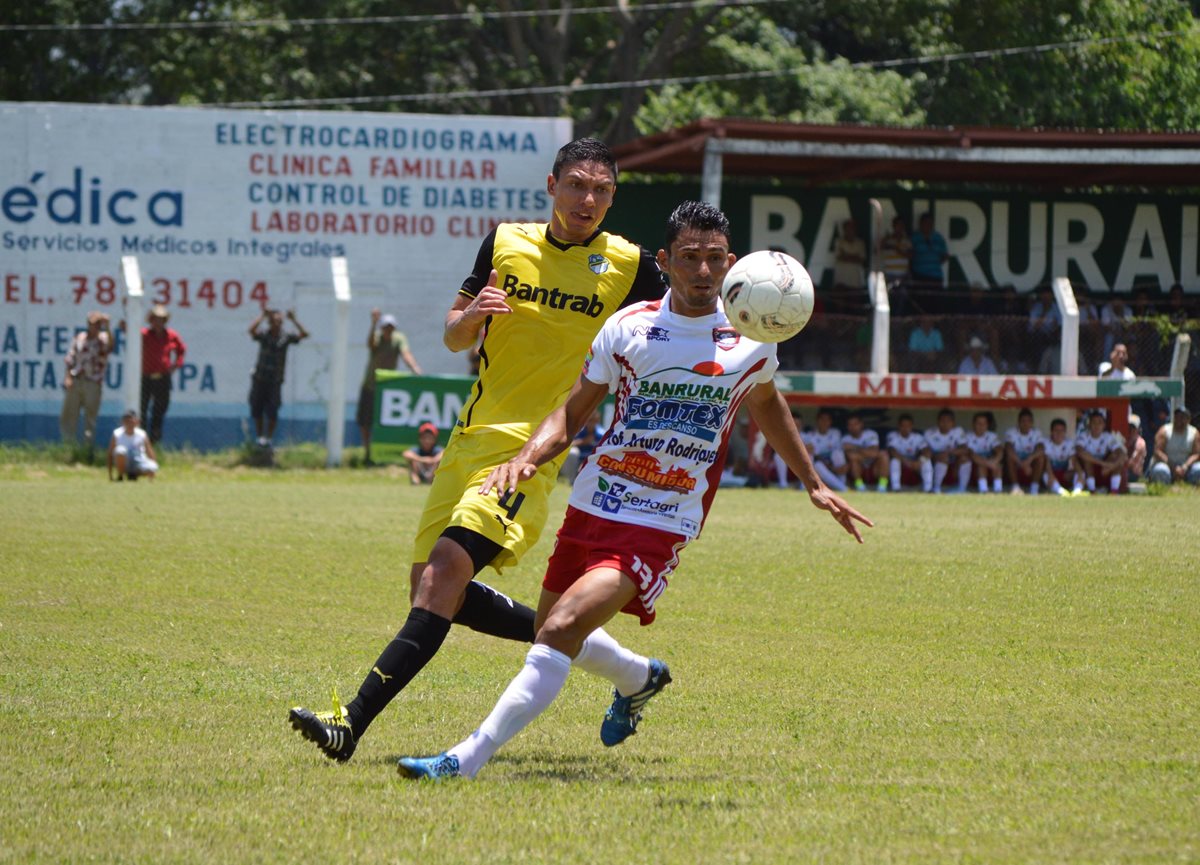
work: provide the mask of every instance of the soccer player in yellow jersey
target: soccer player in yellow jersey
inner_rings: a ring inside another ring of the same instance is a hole
[[[332,712],[314,712],[298,706],[290,711],[291,725],[333,760],[348,761],[369,724],[439,650],[452,622],[509,640],[534,641],[534,612],[472,578],[487,565],[500,569],[515,562],[538,538],[547,518],[547,501],[562,459],[548,463],[516,493],[503,497],[481,495],[478,490],[492,468],[514,457],[539,423],[570,391],[591,341],[611,312],[631,303],[660,298],[666,290],[654,257],[631,242],[599,230],[614,197],[617,163],[604,143],[586,138],[569,143],[559,150],[546,186],[553,207],[549,223],[502,223],[487,237],[445,320],[444,343],[453,351],[469,350],[481,337],[479,376],[447,445],[418,527],[410,575],[412,608],[403,627],[372,666],[353,701],[343,709],[336,701]],[[627,652],[601,630],[596,631],[590,655],[600,667],[620,663]]]

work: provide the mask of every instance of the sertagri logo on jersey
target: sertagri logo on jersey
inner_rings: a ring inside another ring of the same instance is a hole
[[[591,271],[598,275],[605,273],[610,269],[610,263],[602,254],[591,254],[588,259],[588,266]]]
[[[657,341],[670,342],[669,331],[665,328],[660,326],[648,325],[640,325],[634,328],[633,333],[636,336],[644,336],[647,341]]]
[[[514,274],[505,274],[501,286],[509,297],[531,302],[553,309],[563,309],[587,315],[591,318],[598,318],[604,311],[605,305],[595,293],[588,295],[577,295],[564,292],[557,287],[547,288],[522,282]]]
[[[696,480],[684,470],[674,466],[664,470],[659,460],[645,451],[625,451],[617,458],[604,454],[597,459],[597,466],[601,471],[637,482],[645,486],[663,490],[688,493],[695,489]],[[625,489],[623,485],[613,484],[609,492],[616,495],[616,486]],[[605,484],[602,478],[600,483]]]

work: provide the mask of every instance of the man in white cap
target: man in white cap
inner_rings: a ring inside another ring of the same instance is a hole
[[[972,336],[968,344],[969,353],[961,362],[958,369],[958,374],[975,376],[984,375],[997,375],[998,371],[992,359],[984,354],[988,346],[979,336]]]
[[[375,390],[375,372],[380,369],[395,370],[401,358],[414,374],[421,374],[422,370],[411,352],[406,336],[396,328],[396,319],[390,314],[384,316],[378,308],[371,311],[371,323],[367,343],[369,358],[360,392],[356,415],[356,421],[359,427],[364,449],[366,465],[373,465],[370,453],[371,431],[373,422]]]

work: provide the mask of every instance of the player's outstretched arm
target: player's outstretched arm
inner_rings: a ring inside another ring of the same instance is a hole
[[[446,316],[443,336],[444,344],[452,351],[459,352],[470,348],[475,345],[480,330],[490,316],[507,314],[511,313],[504,290],[497,287],[498,275],[494,268],[490,273],[488,281],[474,298],[462,294],[458,295]]]
[[[855,521],[872,528],[873,522],[844,501],[824,484],[817,473],[797,430],[785,401],[772,382],[764,382],[754,387],[746,398],[752,417],[763,433],[767,441],[803,483],[813,505],[828,512],[861,544],[863,540]]]
[[[515,491],[519,481],[531,479],[539,467],[570,446],[576,432],[586,424],[608,393],[607,385],[593,383],[581,374],[564,403],[549,414],[540,424],[518,454],[507,462],[493,469],[480,488],[480,493],[485,496],[494,489],[500,496]]]

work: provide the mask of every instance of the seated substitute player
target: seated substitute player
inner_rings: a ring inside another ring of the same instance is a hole
[[[982,493],[988,493],[988,479],[992,481],[991,490],[996,493],[1002,492],[1002,468],[1003,446],[996,434],[990,428],[990,419],[987,412],[979,412],[974,415],[972,432],[967,434],[965,444],[977,477],[978,491]]]
[[[409,778],[473,777],[500,747],[543,712],[561,691],[571,666],[590,655],[590,633],[623,610],[648,625],[681,551],[699,533],[715,493],[738,405],[744,400],[769,441],[804,484],[814,505],[827,511],[861,543],[857,522],[872,524],[825,486],[813,467],[784,400],[771,381],[778,364],[775,345],[754,342],[736,334],[718,302],[720,285],[734,257],[728,250],[729,224],[720,211],[706,203],[684,202],[669,218],[666,249],[657,254],[671,285],[667,299],[638,306],[610,318],[597,337],[567,402],[548,415],[517,456],[492,471],[481,489],[509,498],[568,446],[572,434],[611,390],[617,395],[613,427],[575,481],[566,516],[548,565],[538,610],[538,636],[521,669],[486,720],[464,741],[436,757],[400,759],[400,772]],[[619,741],[635,731],[641,706],[671,680],[665,664],[639,659],[637,664],[614,666],[604,674],[616,684],[621,711],[612,713],[601,733]],[[645,339],[646,332],[669,332],[670,341]]]
[[[831,412],[826,409],[820,409],[816,416],[816,424],[814,428],[802,433],[802,440],[807,447],[815,469],[827,486],[836,491],[844,491],[847,487],[845,478],[848,468],[844,452],[841,446],[842,436],[841,431],[834,427]]]
[[[1106,430],[1107,420],[1103,412],[1098,410],[1092,412],[1088,419],[1087,431],[1076,438],[1076,457],[1087,491],[1096,492],[1097,482],[1106,483],[1111,494],[1120,492],[1123,475],[1128,458],[1122,437]]]
[[[1034,427],[1032,410],[1024,408],[1019,411],[1017,426],[1008,429],[1005,434],[1005,462],[1008,476],[1014,492],[1019,491],[1022,484],[1028,484],[1030,495],[1038,495],[1040,482],[1045,470],[1045,453],[1044,440],[1040,430]]]
[[[1075,453],[1075,439],[1067,435],[1067,424],[1063,418],[1056,418],[1051,422],[1049,439],[1042,442],[1046,461],[1044,479],[1048,489],[1053,493],[1061,496],[1081,493],[1083,489],[1082,473],[1078,470],[1078,465]]]
[[[898,419],[898,428],[887,435],[887,444],[889,456],[891,489],[896,492],[901,491],[905,485],[912,486],[920,483],[924,492],[932,491],[933,470],[928,443],[922,434],[914,431],[914,421],[910,414],[902,414]]]
[[[932,492],[940,495],[945,477],[951,468],[958,467],[958,492],[965,492],[968,486],[972,468],[972,463],[965,445],[966,438],[965,433],[956,423],[954,412],[947,407],[939,412],[936,426],[928,429],[924,434],[933,466]]]
[[[664,287],[654,257],[629,241],[599,230],[614,197],[618,169],[610,150],[600,141],[584,138],[560,148],[545,186],[553,208],[549,223],[502,223],[484,239],[473,267],[445,319],[444,344],[454,352],[479,347],[481,371],[448,441],[419,523],[410,572],[411,609],[403,627],[370,668],[354,700],[343,709],[335,694],[332,712],[314,712],[298,706],[289,713],[292,726],[333,760],[348,761],[372,721],[438,651],[453,622],[505,639],[533,642],[535,612],[473,579],[487,564],[498,569],[514,564],[537,539],[544,524],[560,461],[546,464],[517,494],[500,497],[480,495],[479,487],[493,467],[515,456],[539,420],[566,397],[578,372],[578,363],[606,318],[620,307],[637,301],[662,298]],[[620,646],[601,633],[591,657],[599,664]]]
[[[873,430],[865,428],[861,416],[852,413],[847,420],[847,432],[842,436],[841,443],[846,460],[848,477],[855,490],[861,491],[866,489],[866,484],[875,483],[879,492],[886,492],[889,473],[889,460],[887,452],[880,448],[878,434]]]

